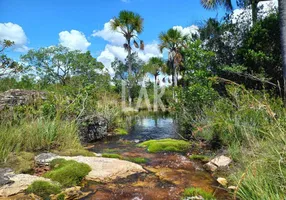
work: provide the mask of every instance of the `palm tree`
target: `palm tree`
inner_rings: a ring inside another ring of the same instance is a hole
[[[128,53],[127,59],[129,82],[128,86],[128,90],[129,106],[131,106],[132,99],[131,98],[131,83],[130,79],[132,75],[132,64],[130,60],[131,58],[132,50],[131,45],[131,41],[133,38],[133,43],[136,48],[139,48],[139,46],[136,40],[134,39],[138,39],[137,33],[138,34],[140,34],[143,30],[143,19],[140,15],[130,11],[129,11],[124,10],[119,13],[119,16],[114,18],[111,22],[111,26],[112,30],[121,33],[125,37],[126,41],[127,42],[123,45],[125,49]],[[140,43],[140,49],[144,51],[144,43],[141,39]]]
[[[154,77],[155,85],[157,82],[157,77],[159,76],[160,72],[161,70],[161,72],[165,72],[166,66],[164,60],[161,58],[155,57],[151,57],[153,58],[150,58],[148,62],[145,66],[145,71],[150,73],[155,76]]]
[[[279,6],[280,24],[281,42],[282,60],[283,73],[284,87],[284,104],[286,107],[286,1],[284,0],[279,0],[278,2]]]
[[[168,54],[168,65],[171,69],[172,75],[172,85],[176,87],[177,85],[178,80],[177,75],[177,69],[179,66],[182,60],[182,55],[180,51],[182,46],[183,46],[184,41],[186,41],[186,36],[183,36],[181,32],[175,29],[171,28],[166,33],[162,32],[159,36],[160,43],[159,46],[160,51],[163,52],[164,49],[167,49],[169,51]]]

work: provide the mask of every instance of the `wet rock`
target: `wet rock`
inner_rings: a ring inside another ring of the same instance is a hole
[[[49,165],[49,163],[58,155],[51,153],[42,153],[38,155],[35,158],[35,163],[38,165]]]
[[[59,156],[55,155],[54,157],[48,157],[50,158],[45,160],[45,161],[50,162],[54,159],[61,158],[68,160],[73,160],[79,162],[84,163],[90,166],[92,170],[89,173],[85,178],[88,180],[102,182],[110,182],[118,178],[124,178],[132,174],[146,172],[142,167],[143,166],[128,161],[110,158],[96,157],[91,157],[77,156],[73,157],[65,156]],[[37,156],[39,157],[45,157],[40,155]]]
[[[65,198],[65,200],[81,199],[89,195],[92,192],[83,192],[81,191],[81,187],[77,186],[69,188],[66,189],[61,193],[57,195],[53,195],[51,196],[51,200],[55,200],[59,199],[59,195],[64,194]]]
[[[220,156],[218,156],[211,160],[211,161],[204,165],[206,169],[207,169],[213,172],[217,170],[218,168],[221,169],[229,166],[229,164],[233,161],[230,158],[222,155]]]
[[[99,115],[88,115],[90,116],[85,116],[81,118],[78,120],[79,130],[79,134],[81,142],[86,143],[92,142],[103,138],[108,136],[107,130],[108,128],[108,121],[103,117]]]
[[[221,184],[222,186],[226,187],[228,183],[226,179],[224,178],[219,177],[218,179],[217,177],[217,182]]]
[[[30,185],[35,181],[40,181],[38,180],[47,181],[51,181],[48,179],[36,176],[25,174],[16,174],[14,175],[9,177],[10,180],[14,182],[11,184],[7,184],[0,187],[0,197],[6,197],[20,193],[27,189],[29,185]]]
[[[34,102],[39,99],[45,100],[46,98],[46,93],[34,90],[28,90],[16,89],[12,89],[0,94],[0,110],[4,109],[6,107],[11,107],[19,105],[25,105],[30,104]]]

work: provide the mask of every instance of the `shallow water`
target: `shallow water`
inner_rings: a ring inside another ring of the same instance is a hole
[[[198,187],[215,194],[218,199],[227,199],[227,194],[224,190],[218,189],[218,184],[211,175],[203,169],[203,163],[191,161],[184,154],[174,153],[162,153],[150,154],[143,148],[137,147],[135,142],[152,139],[173,138],[181,138],[177,133],[177,126],[175,122],[171,117],[164,115],[154,116],[142,116],[135,119],[136,123],[130,128],[128,135],[124,136],[109,138],[105,140],[94,143],[94,146],[90,150],[97,153],[116,153],[125,158],[129,158],[142,157],[147,159],[147,163],[141,164],[149,173],[136,174],[123,179],[119,179],[111,183],[104,184],[102,183],[88,182],[84,190],[87,191],[92,191],[92,194],[83,199],[92,200],[165,200],[169,199],[172,200],[181,199],[182,192],[188,187]]]

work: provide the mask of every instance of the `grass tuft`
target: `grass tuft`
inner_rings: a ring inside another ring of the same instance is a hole
[[[185,198],[190,197],[201,197],[205,200],[215,200],[215,198],[212,194],[207,192],[200,188],[187,188],[186,190],[185,188],[183,195]]]
[[[207,156],[203,155],[198,155],[192,154],[194,155],[189,156],[190,160],[199,160],[205,162],[207,162],[211,159]]]
[[[50,195],[53,194],[57,194],[61,192],[61,190],[60,186],[52,183],[50,183],[46,181],[35,181],[28,187],[26,191],[28,194],[33,193],[37,195],[38,196],[42,197],[44,199],[50,199]]]
[[[122,156],[118,154],[112,153],[104,153],[103,152],[102,157],[109,158],[113,158],[122,159]]]

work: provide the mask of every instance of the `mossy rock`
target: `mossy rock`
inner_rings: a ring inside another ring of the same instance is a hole
[[[18,153],[13,153],[9,154],[9,155],[6,162],[4,166],[7,167],[12,168],[14,172],[19,173],[31,173],[33,172],[34,164],[34,158],[35,154],[34,153],[26,152],[20,152]]]
[[[199,196],[203,197],[204,200],[214,200],[216,199],[211,193],[207,192],[200,188],[186,188],[184,191],[183,195],[185,198],[190,197],[194,197]]]
[[[125,129],[121,128],[116,128],[118,129],[114,129],[116,130],[114,131],[116,135],[127,135],[128,133],[129,132]]]
[[[194,154],[190,156],[189,155],[190,160],[199,160],[205,162],[207,162],[211,159],[207,156],[203,155],[198,155]]]
[[[55,184],[45,181],[35,181],[28,187],[26,191],[28,194],[33,193],[37,195],[38,196],[42,197],[44,199],[50,199],[50,195],[53,194],[59,194],[61,191],[61,189],[59,185]]]
[[[103,152],[102,157],[109,158],[113,158],[122,159],[122,156],[118,154],[113,153],[115,154],[111,153],[104,153]]]
[[[171,139],[167,138],[167,139],[156,140],[152,140],[146,141],[137,145],[140,147],[144,147],[147,148],[148,152],[152,153],[161,152],[183,152],[187,151],[190,147],[190,143],[186,141],[182,140]]]
[[[75,186],[79,184],[83,179],[91,170],[91,169],[87,164],[81,163],[71,160],[60,159],[56,159],[51,162],[51,166],[52,170],[43,175],[46,178],[50,178],[51,180],[59,182],[62,186],[67,187]]]

